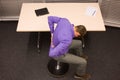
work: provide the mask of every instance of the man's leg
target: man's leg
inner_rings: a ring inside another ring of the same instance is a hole
[[[71,54],[68,53],[64,55],[56,58],[53,58],[58,61],[68,63],[77,64],[78,66],[76,70],[76,72],[74,76],[74,78],[82,80],[88,80],[92,77],[88,74],[86,74],[86,69],[87,63],[86,59],[83,58],[72,54]]]
[[[59,60],[57,61],[63,62],[75,64],[79,65],[78,66],[76,70],[76,73],[75,78],[77,75],[77,78],[84,80],[89,80],[87,79],[91,76],[87,75],[86,77],[86,70],[87,62],[85,58],[81,57],[79,57],[83,55],[82,48],[82,42],[79,40],[73,40],[72,43],[69,48],[70,50],[69,51],[70,53],[68,53],[62,56],[55,58],[53,59]],[[73,54],[69,54],[71,53],[75,53]],[[76,54],[78,55],[73,55]]]
[[[84,75],[86,71],[86,68],[87,62],[84,58],[76,56],[77,55],[70,54],[69,53],[65,54],[64,56],[62,56],[55,58],[54,59],[58,61],[63,62],[74,64],[77,64],[78,66],[76,70],[76,74],[79,75]]]

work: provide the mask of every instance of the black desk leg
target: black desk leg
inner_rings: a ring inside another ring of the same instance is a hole
[[[85,45],[84,36],[83,38],[82,36],[82,46],[84,49]]]
[[[38,37],[37,42],[37,47],[39,54],[40,52],[40,32],[38,32],[38,36],[37,39]]]

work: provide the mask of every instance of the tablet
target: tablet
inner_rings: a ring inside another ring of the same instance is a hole
[[[43,8],[35,10],[36,16],[40,16],[44,15],[49,14],[48,10],[45,6],[45,8]]]

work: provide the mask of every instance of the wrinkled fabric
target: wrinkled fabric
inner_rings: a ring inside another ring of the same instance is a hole
[[[48,23],[50,30],[53,35],[53,43],[55,47],[53,49],[50,45],[49,56],[52,57],[58,57],[67,53],[68,51],[68,49],[71,43],[74,36],[74,28],[73,30],[74,25],[70,23],[68,19],[64,18],[62,18],[54,16],[48,16]],[[55,24],[57,24],[56,27],[55,29]]]

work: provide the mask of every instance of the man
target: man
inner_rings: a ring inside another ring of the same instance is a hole
[[[79,36],[83,37],[86,33],[87,32],[85,27],[82,25],[75,26],[69,22],[69,20],[65,18],[61,18],[56,16],[48,16],[48,22],[51,33],[51,44],[49,54],[50,57],[54,58],[54,59],[59,61],[62,62],[77,64],[78,66],[76,70],[76,72],[74,76],[74,78],[76,78],[82,80],[88,80],[90,77],[90,75],[86,74],[86,69],[87,63],[86,59],[81,56],[83,56],[82,49],[82,42],[79,40],[73,40],[74,37],[81,37]],[[73,51],[72,55],[71,53],[70,55],[71,51]],[[56,27],[55,29],[55,24],[57,24]],[[74,53],[76,54],[73,54]]]

